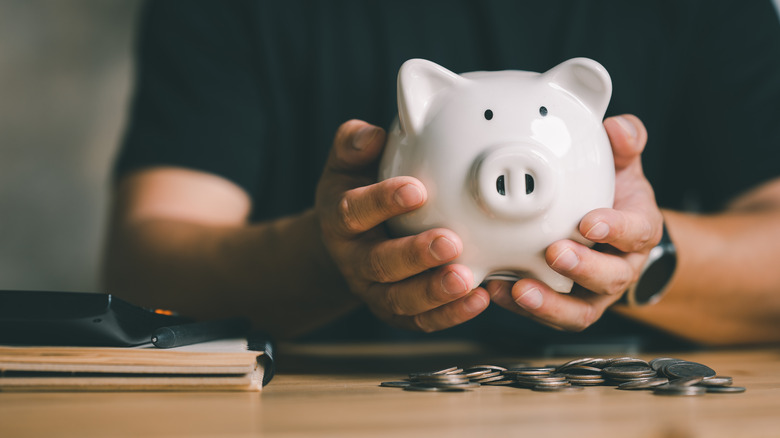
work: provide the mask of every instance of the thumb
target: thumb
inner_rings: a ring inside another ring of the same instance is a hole
[[[351,120],[342,124],[337,131],[326,165],[326,170],[341,173],[351,173],[365,170],[369,165],[374,164],[382,150],[385,142],[385,134],[384,129],[359,120]]]
[[[633,115],[627,114],[608,118],[603,122],[611,143],[615,162],[616,172],[639,160],[647,141],[648,135],[645,127],[639,118]]]

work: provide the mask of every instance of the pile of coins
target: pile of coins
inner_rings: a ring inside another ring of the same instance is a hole
[[[731,377],[719,376],[709,367],[699,363],[673,358],[657,358],[650,361],[629,357],[613,358],[583,358],[572,360],[561,365],[538,367],[519,365],[507,368],[493,365],[478,365],[466,368],[452,367],[436,371],[411,373],[408,379],[400,381],[382,382],[380,386],[402,388],[409,391],[445,392],[464,391],[484,385],[493,386],[509,386],[549,392],[580,391],[586,386],[614,386],[622,390],[652,390],[655,395],[676,395],[680,396],[701,395],[707,393],[744,393],[746,388],[733,386]]]

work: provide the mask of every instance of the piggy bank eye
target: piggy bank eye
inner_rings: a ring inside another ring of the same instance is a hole
[[[542,117],[547,116],[548,112],[548,110],[545,106],[541,106],[539,109],[539,112]]]
[[[493,118],[493,114],[492,110],[488,109],[484,111],[484,116],[486,120],[490,120]]]

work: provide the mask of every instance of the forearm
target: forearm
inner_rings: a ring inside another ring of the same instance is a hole
[[[146,219],[137,223],[115,224],[109,241],[104,276],[108,291],[124,296],[141,305],[174,309],[185,315],[200,318],[215,318],[229,316],[243,316],[252,320],[255,327],[265,330],[278,337],[294,336],[330,321],[356,307],[359,303],[350,293],[323,246],[316,217],[309,211],[301,215],[264,223],[244,226],[219,226],[160,219]]]
[[[777,265],[780,260],[780,208],[769,198],[757,198],[755,202],[719,215],[705,216],[668,211],[664,212],[666,223],[678,253],[678,268],[666,295],[659,303],[643,308],[614,307],[617,311],[685,338],[709,345],[731,345],[780,341],[780,270]]]

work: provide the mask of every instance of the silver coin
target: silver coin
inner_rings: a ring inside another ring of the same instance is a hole
[[[574,374],[601,375],[602,369],[597,367],[582,365],[576,365],[564,369],[563,372],[566,374]]]
[[[555,367],[522,367],[520,368],[514,368],[505,370],[503,374],[521,375],[525,376],[534,375],[543,375],[550,374],[555,371]]]
[[[566,369],[572,367],[581,365],[590,366],[593,361],[597,361],[599,359],[585,357],[585,358],[574,359],[556,367],[558,371]]]
[[[480,382],[479,384],[481,385],[494,386],[504,386],[514,384],[515,382],[514,380],[504,379],[500,380],[490,381],[484,382]]]
[[[631,365],[627,366],[609,366],[604,368],[602,372],[608,376],[618,376],[622,377],[633,376],[641,376],[654,375],[657,373],[651,368],[647,366],[639,365]]]
[[[710,387],[705,387],[707,393],[742,393],[746,391],[746,387],[732,386],[714,386]]]
[[[716,375],[715,371],[705,365],[694,362],[683,361],[685,362],[680,362],[672,363],[664,367],[663,368],[664,373],[667,377],[674,378],[707,377],[713,377]]]
[[[729,386],[733,384],[733,380],[732,377],[726,376],[715,376],[713,377],[703,378],[702,381],[697,384],[699,386],[705,386],[707,387],[714,386],[718,387]]]
[[[498,376],[503,376],[502,372],[498,371],[492,371],[484,373],[480,376],[472,378],[471,379],[471,380],[478,381],[485,379],[492,378]]]
[[[418,384],[413,384],[403,388],[406,391],[431,392],[462,392],[467,390],[464,388],[456,387],[452,386],[444,387],[434,386]]]
[[[528,382],[532,383],[537,382],[563,381],[567,381],[566,376],[557,374],[552,375],[536,376],[514,376],[514,380],[518,382]]]
[[[598,386],[603,384],[606,382],[605,379],[601,378],[599,379],[577,379],[569,380],[569,381],[572,385],[579,386]]]
[[[629,357],[622,357],[618,358],[608,359],[604,367],[612,367],[635,366],[642,366],[650,368],[650,366],[648,362],[641,359]]]
[[[604,380],[604,376],[603,376],[599,374],[564,374],[564,375],[567,379],[572,381],[577,380],[592,380],[597,379]]]
[[[675,358],[661,357],[663,358],[658,358],[652,359],[649,363],[650,367],[656,371],[660,373],[663,367],[672,363],[679,362],[684,362],[684,360]]]
[[[490,373],[491,371],[487,369],[481,369],[483,370],[479,370],[470,372],[466,372],[462,375],[470,379],[478,378],[483,376],[486,374]]]
[[[411,385],[411,382],[407,381],[388,381],[386,382],[381,382],[380,386],[384,387],[388,387],[401,388]]]
[[[638,380],[626,382],[621,384],[617,386],[617,389],[626,390],[632,390],[651,389],[655,387],[669,383],[669,380],[666,378],[647,378],[649,379]]]
[[[653,393],[656,395],[679,396],[696,396],[706,394],[707,388],[695,386],[681,386],[668,384],[658,386],[653,389]]]
[[[675,379],[669,382],[673,385],[682,386],[692,386],[702,382],[703,378],[701,377],[691,377],[689,378],[685,378]]]
[[[498,375],[499,376],[495,376],[487,378],[480,379],[474,381],[480,384],[485,384],[498,381],[504,380],[504,376]]]
[[[467,371],[474,371],[484,369],[496,371],[505,371],[506,369],[507,368],[495,365],[474,365],[464,369]]]
[[[425,383],[425,385],[438,387],[443,388],[452,388],[471,389],[478,388],[481,384],[474,382],[467,382],[463,383]]]
[[[449,374],[455,371],[460,370],[460,368],[456,366],[452,366],[454,367],[451,367],[436,371],[430,373],[433,374]]]

